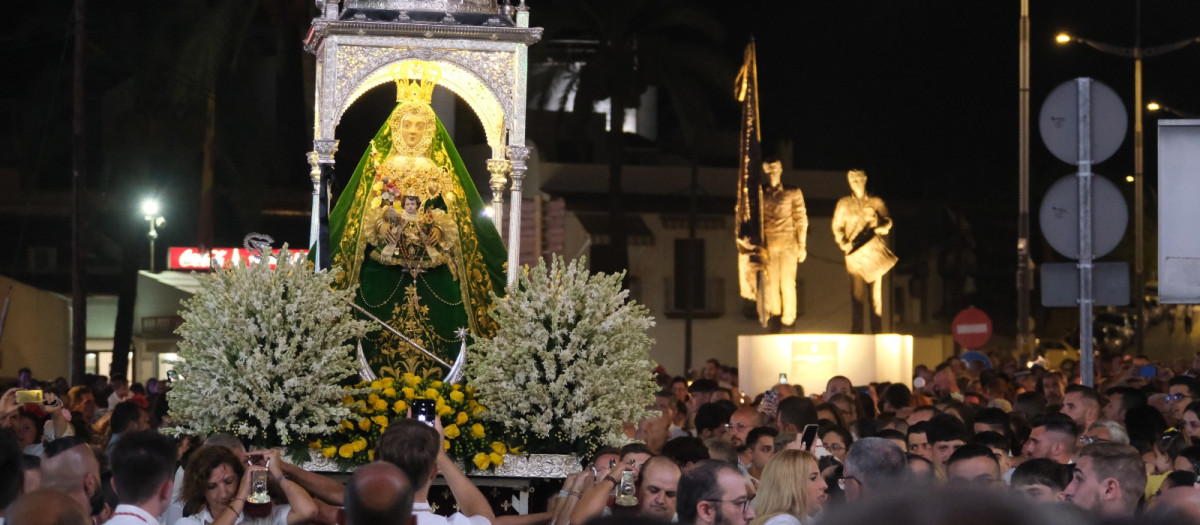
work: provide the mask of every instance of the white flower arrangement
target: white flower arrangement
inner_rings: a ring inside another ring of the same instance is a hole
[[[337,270],[314,272],[308,260],[294,260],[286,245],[279,252],[274,270],[266,262],[214,269],[211,275],[200,277],[200,289],[183,303],[183,323],[177,331],[182,338],[175,367],[183,379],[173,383],[168,395],[171,416],[178,425],[172,431],[204,435],[220,431],[230,432],[259,445],[292,446],[306,442],[306,437],[331,433],[352,412],[340,401],[348,392],[339,384],[357,372],[356,355],[350,342],[366,333],[369,324],[355,319],[348,305],[355,289],[335,290],[329,286]]]
[[[561,257],[554,257],[548,269],[544,259],[535,269],[524,269],[517,283],[508,287],[506,297],[496,299],[490,314],[499,327],[493,338],[477,340],[469,350],[466,372],[470,384],[477,388],[479,401],[489,409],[483,416],[503,426],[511,444],[523,444],[526,452],[587,454],[602,445],[620,445],[628,440],[622,431],[622,423],[646,416],[656,390],[648,350],[653,342],[645,333],[654,323],[645,306],[627,300],[628,291],[621,288],[622,275],[589,274],[582,259],[566,265]]]

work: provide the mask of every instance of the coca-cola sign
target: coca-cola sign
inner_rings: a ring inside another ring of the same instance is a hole
[[[258,262],[258,257],[250,252],[242,248],[214,248],[204,253],[197,247],[170,247],[169,252],[168,269],[175,270],[208,271],[214,265],[224,268],[245,264],[254,264]],[[308,250],[291,250],[291,256],[294,261],[307,257]],[[268,262],[273,269],[279,250],[274,250]]]

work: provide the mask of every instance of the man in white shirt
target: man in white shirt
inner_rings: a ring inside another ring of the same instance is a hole
[[[75,435],[57,439],[46,444],[40,467],[42,487],[56,490],[66,494],[77,502],[83,508],[91,510],[98,507],[93,504],[93,500],[99,500],[102,496],[99,462],[89,446]]]
[[[345,525],[409,525],[412,517],[413,489],[406,476],[395,466],[389,463],[378,461],[363,466],[356,470],[346,487],[345,496]]]
[[[443,431],[439,419],[435,418],[436,425],[432,427],[413,419],[392,420],[376,448],[376,460],[390,463],[400,469],[414,485],[412,513],[417,525],[491,525],[495,520],[495,516],[487,500],[479,490],[458,468],[445,452]],[[345,505],[345,489],[341,484],[331,479],[285,463],[283,467],[285,474],[318,498],[331,505]],[[448,518],[433,513],[428,502],[428,496],[433,480],[440,472],[458,505],[458,512]]]
[[[496,520],[486,499],[476,486],[462,473],[446,453],[443,444],[444,438],[439,423],[436,429],[414,419],[404,419],[392,422],[380,439],[376,457],[380,460],[396,465],[416,486],[414,493],[412,511],[418,525],[489,525]],[[433,513],[428,503],[428,496],[433,480],[440,472],[457,502],[459,511],[448,518]]]
[[[62,491],[46,488],[42,488],[22,495],[7,508],[6,516],[8,523],[17,523],[25,525],[89,525],[93,523],[82,505]]]
[[[113,485],[120,504],[115,508],[111,519],[106,523],[112,525],[158,525],[157,516],[161,515],[170,504],[174,483],[176,449],[173,439],[153,431],[139,431],[126,434],[114,445],[110,458],[113,475]]]
[[[132,397],[128,381],[122,377],[114,377],[110,384],[113,390],[107,400],[107,407],[110,412],[120,403],[127,400]]]

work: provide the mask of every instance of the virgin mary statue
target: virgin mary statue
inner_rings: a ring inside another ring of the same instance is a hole
[[[365,152],[331,214],[330,227],[332,265],[342,268],[334,284],[338,289],[360,284],[354,302],[447,362],[454,362],[460,344],[457,333],[466,328],[475,337],[491,337],[495,327],[489,316],[490,293],[503,294],[506,251],[494,223],[482,215],[484,205],[446,131],[428,103],[438,76],[435,65],[417,64],[420,80],[397,79],[398,103]],[[377,377],[399,377],[408,371],[421,377],[440,376],[446,372],[411,345],[384,329],[369,333],[361,342],[364,356]]]

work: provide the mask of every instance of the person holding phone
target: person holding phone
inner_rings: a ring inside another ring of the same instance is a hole
[[[427,415],[426,410],[415,400],[406,418],[391,421],[381,438],[375,454],[376,460],[390,463],[400,469],[413,484],[413,498],[412,513],[417,525],[489,525],[497,520],[486,498],[449,457],[444,446],[445,436],[439,417]],[[284,465],[285,473],[328,504],[338,506],[345,504],[345,490],[341,483],[316,473],[308,472],[296,466]],[[440,473],[458,505],[458,512],[449,517],[434,514],[428,502],[428,497],[433,481]]]
[[[380,440],[376,454],[377,459],[394,464],[409,477],[415,487],[412,511],[418,525],[489,525],[497,519],[485,497],[448,456],[443,445],[445,438],[440,419],[434,416],[431,425],[413,418],[417,415],[415,409],[409,419],[395,420],[390,423]],[[449,517],[434,514],[428,502],[428,495],[433,481],[438,474],[442,475],[458,505],[458,512]]]

